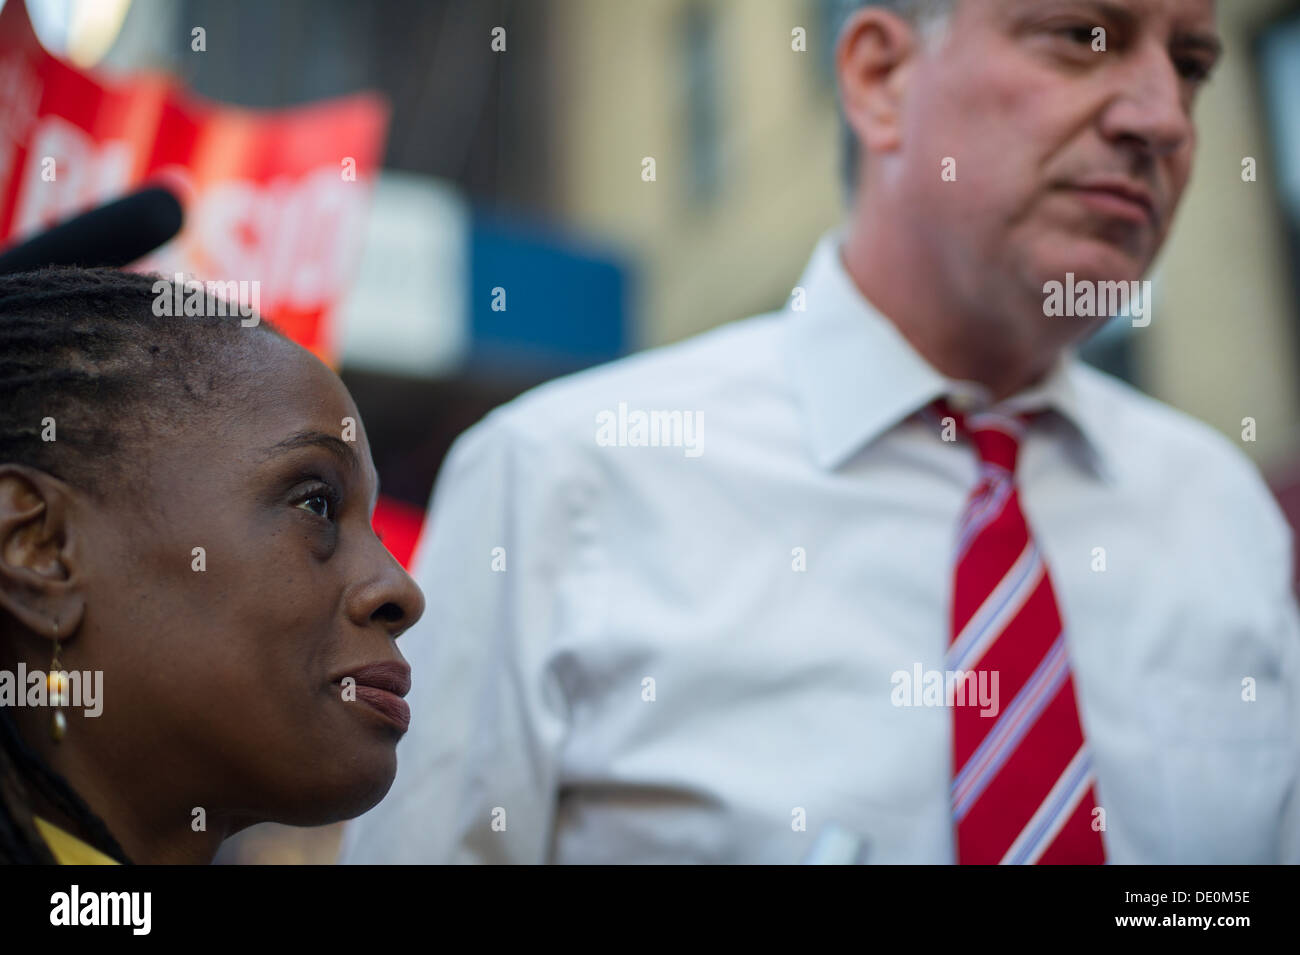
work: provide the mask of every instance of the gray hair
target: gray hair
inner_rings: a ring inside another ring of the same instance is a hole
[[[869,5],[888,9],[917,26],[928,22],[942,20],[951,14],[957,0],[837,0],[838,8],[834,23],[837,37],[853,14]],[[842,149],[841,160],[842,164],[841,173],[846,201],[851,201],[858,187],[858,175],[861,153],[857,135],[846,119],[841,105],[840,110]]]

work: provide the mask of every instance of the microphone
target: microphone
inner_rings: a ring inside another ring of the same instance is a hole
[[[154,186],[141,189],[124,197],[64,221],[0,254],[0,274],[23,272],[48,266],[121,267],[142,258],[167,242],[180,231],[183,221],[183,210],[177,197],[167,189]]]

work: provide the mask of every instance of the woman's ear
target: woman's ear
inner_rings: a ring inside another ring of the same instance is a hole
[[[76,554],[77,535],[69,519],[73,502],[72,490],[66,483],[42,471],[24,465],[0,463],[0,606],[31,632],[41,637],[67,639],[81,624],[85,601]]]

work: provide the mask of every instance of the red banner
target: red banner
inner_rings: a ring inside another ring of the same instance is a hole
[[[289,110],[253,111],[206,102],[187,93],[172,77],[143,73],[113,82],[60,61],[40,45],[21,0],[8,0],[0,14],[0,237],[7,245],[153,181],[168,186],[182,199],[186,223],[178,237],[136,266],[143,270],[215,282],[241,282],[257,290],[257,309],[289,336],[337,369],[337,343],[331,318],[359,263],[371,183],[381,161],[389,114],[387,104],[377,95],[360,95]],[[407,566],[420,531],[422,512],[382,497],[373,523],[395,556]]]
[[[20,0],[8,0],[0,14],[0,236],[7,244],[154,181],[171,187],[182,198],[186,225],[179,236],[137,267],[169,276],[179,272],[204,281],[244,282],[257,290],[259,310],[292,338],[336,368],[336,340],[331,317],[359,262],[371,181],[382,157],[389,108],[379,96],[364,94],[291,110],[251,111],[205,102],[185,92],[176,81],[162,74],[139,74],[113,82],[75,68],[43,50]]]

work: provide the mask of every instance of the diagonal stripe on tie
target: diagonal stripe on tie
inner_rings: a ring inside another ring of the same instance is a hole
[[[1097,798],[1091,758],[1080,722],[1067,640],[1049,570],[1024,516],[1015,477],[1019,447],[1031,418],[994,409],[963,416],[941,399],[930,406],[927,417],[954,418],[960,434],[975,447],[981,474],[956,533],[947,668],[966,674],[972,687],[982,672],[997,689],[997,706],[954,705],[952,807],[957,860],[967,864],[1104,863],[1103,837],[1091,825]]]

